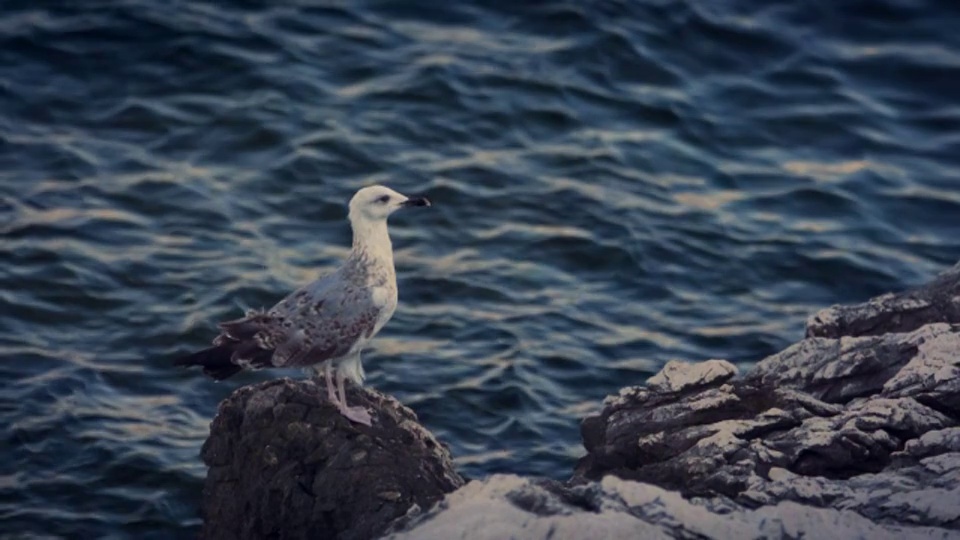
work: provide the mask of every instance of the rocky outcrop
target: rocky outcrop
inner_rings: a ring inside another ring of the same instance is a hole
[[[692,374],[704,371],[702,366],[690,365],[691,376],[681,384],[629,388],[607,401],[601,414],[585,419],[581,429],[588,454],[577,467],[578,480],[596,480],[607,474],[647,482],[697,496],[723,495],[748,504],[778,500],[763,494],[768,488],[783,492],[774,485],[791,475],[838,480],[920,464],[909,455],[908,443],[919,444],[921,437],[957,427],[960,413],[960,327],[934,323],[911,333],[840,339],[811,338],[761,362],[742,379],[731,380],[733,368],[709,370],[713,375],[694,384]],[[960,452],[946,443],[954,439],[945,436],[937,453]],[[663,371],[683,372],[682,363],[669,364]],[[822,493],[809,498],[793,497],[810,503]],[[960,518],[960,504],[951,519]],[[932,524],[945,524],[931,516]]]
[[[956,533],[936,527],[879,524],[853,510],[827,509],[785,501],[753,508],[746,508],[717,499],[687,500],[678,493],[649,484],[622,480],[609,475],[599,482],[569,487],[553,481],[537,480],[509,475],[497,475],[482,481],[474,481],[447,497],[441,506],[404,524],[405,530],[388,536],[391,540],[500,540],[509,538],[527,540],[551,540],[722,539],[737,540],[794,538],[837,539],[956,539]]]
[[[831,308],[829,316],[813,317],[808,335],[834,334],[838,337],[810,337],[762,361],[741,378],[733,378],[733,366],[719,360],[697,365],[671,363],[646,386],[629,388],[607,401],[602,412],[583,421],[582,434],[588,454],[579,462],[574,480],[584,482],[609,474],[677,490],[688,496],[729,498],[734,504],[750,509],[792,501],[815,507],[850,509],[878,524],[932,526],[960,532],[960,326],[939,322],[956,316],[960,278],[960,264],[918,291],[885,296],[852,308]],[[875,333],[890,328],[909,331],[898,333]]]
[[[344,419],[326,399],[326,391],[313,382],[283,379],[241,388],[222,402],[201,455],[209,469],[204,488],[202,512],[204,521],[201,538],[276,539],[366,539],[378,537],[394,519],[407,513],[411,508],[428,507],[464,483],[461,477],[455,472],[448,451],[418,423],[415,414],[394,399],[369,389],[350,388],[347,400],[352,404],[361,404],[375,411],[373,427],[359,426]]]
[[[960,324],[960,262],[925,286],[900,293],[891,293],[872,299],[865,303],[848,306],[833,306],[820,311],[807,320],[806,337],[830,337],[878,335],[885,333],[899,333],[913,331],[924,325],[938,322]]]

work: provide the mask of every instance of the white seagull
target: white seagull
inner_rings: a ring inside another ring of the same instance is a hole
[[[246,368],[323,366],[329,399],[345,417],[356,423],[371,425],[371,414],[361,406],[349,407],[346,402],[344,382],[346,378],[361,386],[365,377],[360,355],[364,346],[385,325],[396,309],[398,297],[391,241],[388,234],[387,219],[395,210],[415,206],[431,206],[426,197],[408,197],[386,187],[376,185],[360,189],[349,202],[349,219],[353,232],[353,249],[343,265],[335,271],[295,291],[267,311],[249,310],[243,318],[218,324],[221,331],[211,347],[178,359],[173,364],[185,366],[201,365],[204,373],[217,380],[225,379]],[[336,390],[332,381],[332,369],[336,367]]]

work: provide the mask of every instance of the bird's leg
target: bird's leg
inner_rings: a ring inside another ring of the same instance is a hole
[[[328,401],[339,407],[340,402],[334,388],[333,381],[332,364],[329,360],[325,362],[324,371],[324,375],[328,396]]]
[[[338,369],[337,374],[337,384],[339,395],[339,401],[338,406],[341,414],[348,419],[354,422],[368,426],[372,426],[372,419],[370,414],[364,407],[360,406],[349,407],[346,402],[345,387],[345,377],[342,372]]]

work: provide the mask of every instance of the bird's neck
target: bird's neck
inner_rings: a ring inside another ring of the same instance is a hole
[[[392,244],[388,232],[386,220],[374,221],[359,219],[351,221],[353,232],[353,241],[352,252],[354,256],[381,263],[387,263],[392,270],[393,264]]]

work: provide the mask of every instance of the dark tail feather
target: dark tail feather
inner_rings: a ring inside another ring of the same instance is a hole
[[[241,371],[242,367],[231,362],[231,358],[233,354],[234,347],[227,345],[219,345],[202,350],[180,358],[174,361],[174,365],[183,366],[202,366],[205,374],[217,380],[223,380]]]

